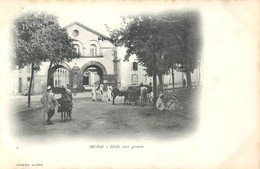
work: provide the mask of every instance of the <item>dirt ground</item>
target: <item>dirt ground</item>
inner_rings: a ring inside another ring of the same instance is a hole
[[[12,125],[12,133],[21,139],[37,139],[52,138],[69,137],[73,136],[73,138],[119,138],[145,138],[149,137],[156,139],[174,139],[178,137],[184,136],[190,133],[196,129],[197,116],[195,108],[197,103],[193,99],[189,99],[180,103],[185,107],[173,112],[164,113],[154,109],[151,104],[144,107],[131,105],[123,105],[123,98],[116,98],[116,105],[112,105],[112,102],[104,101],[100,102],[96,101],[92,101],[89,99],[83,99],[73,100],[74,103],[72,115],[72,119],[65,122],[61,121],[60,113],[54,114],[52,119],[53,125],[42,125],[43,115],[43,109],[39,109],[35,111],[22,112],[18,113],[12,113],[10,117]]]

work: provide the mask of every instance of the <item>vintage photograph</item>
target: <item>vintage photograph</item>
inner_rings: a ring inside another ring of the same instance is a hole
[[[136,14],[118,15],[119,21],[119,27],[115,27],[106,21],[98,18],[94,20],[102,25],[104,32],[99,32],[95,26],[88,23],[88,16],[84,17],[84,13],[80,13],[85,19],[74,17],[75,21],[62,26],[59,20],[64,20],[66,15],[58,16],[47,11],[30,11],[22,13],[15,18],[12,31],[13,45],[13,55],[11,59],[12,66],[11,105],[14,136],[42,139],[50,137],[54,139],[60,136],[94,138],[102,137],[106,138],[123,137],[129,138],[150,137],[157,139],[174,139],[192,132],[196,128],[198,99],[202,80],[200,67],[202,63],[200,50],[202,43],[200,13],[195,10],[168,10],[157,12],[141,12]]]
[[[196,169],[221,168],[230,169],[259,168],[259,77],[258,59],[259,51],[259,2],[253,0],[248,2],[236,1],[217,1],[213,2],[203,1],[145,1],[141,2],[129,1],[49,1],[23,1],[1,2],[0,23],[1,64],[0,79],[1,99],[0,138],[0,168],[108,168],[119,169],[126,168],[185,168]]]

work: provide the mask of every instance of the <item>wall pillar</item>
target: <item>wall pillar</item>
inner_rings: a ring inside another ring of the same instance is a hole
[[[82,92],[82,87],[83,89],[82,83],[83,82],[79,80],[81,79],[79,76],[79,72],[80,68],[78,66],[74,66],[73,68],[72,66],[72,87],[75,83],[78,87],[78,89],[77,90],[81,92]]]

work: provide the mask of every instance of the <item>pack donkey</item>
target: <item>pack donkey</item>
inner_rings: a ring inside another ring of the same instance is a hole
[[[63,98],[59,98],[58,100],[57,98],[58,104],[58,113],[61,113],[61,121],[69,120],[68,119],[68,117],[71,121],[72,104],[72,101],[71,103],[62,99]]]

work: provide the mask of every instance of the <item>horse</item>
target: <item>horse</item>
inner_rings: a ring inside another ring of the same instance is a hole
[[[68,119],[69,117],[71,121],[72,102],[70,103],[66,101],[65,102],[62,98],[58,98],[60,99],[57,99],[58,103],[58,112],[62,113],[61,114],[61,121],[69,120]]]
[[[129,100],[130,102],[133,101],[135,105],[137,104],[140,99],[141,99],[141,104],[143,107],[146,103],[147,95],[148,94],[152,92],[152,87],[149,85],[144,85],[142,86],[131,86],[128,88],[129,96]]]
[[[147,94],[152,92],[152,87],[149,85],[143,85],[144,89],[141,93],[141,87],[139,86],[129,86],[126,90],[120,91],[120,89],[118,88],[114,88],[111,93],[113,98],[113,105],[115,104],[114,101],[114,100],[116,97],[117,96],[124,96],[124,104],[134,102],[135,106],[140,98],[146,102]],[[142,93],[144,94],[141,94]]]
[[[115,105],[114,101],[117,95],[118,96],[124,96],[124,103],[125,105],[128,99],[129,93],[127,90],[121,91],[120,92],[119,88],[115,88],[113,89],[112,90],[111,94],[113,98],[113,103],[111,104]]]

